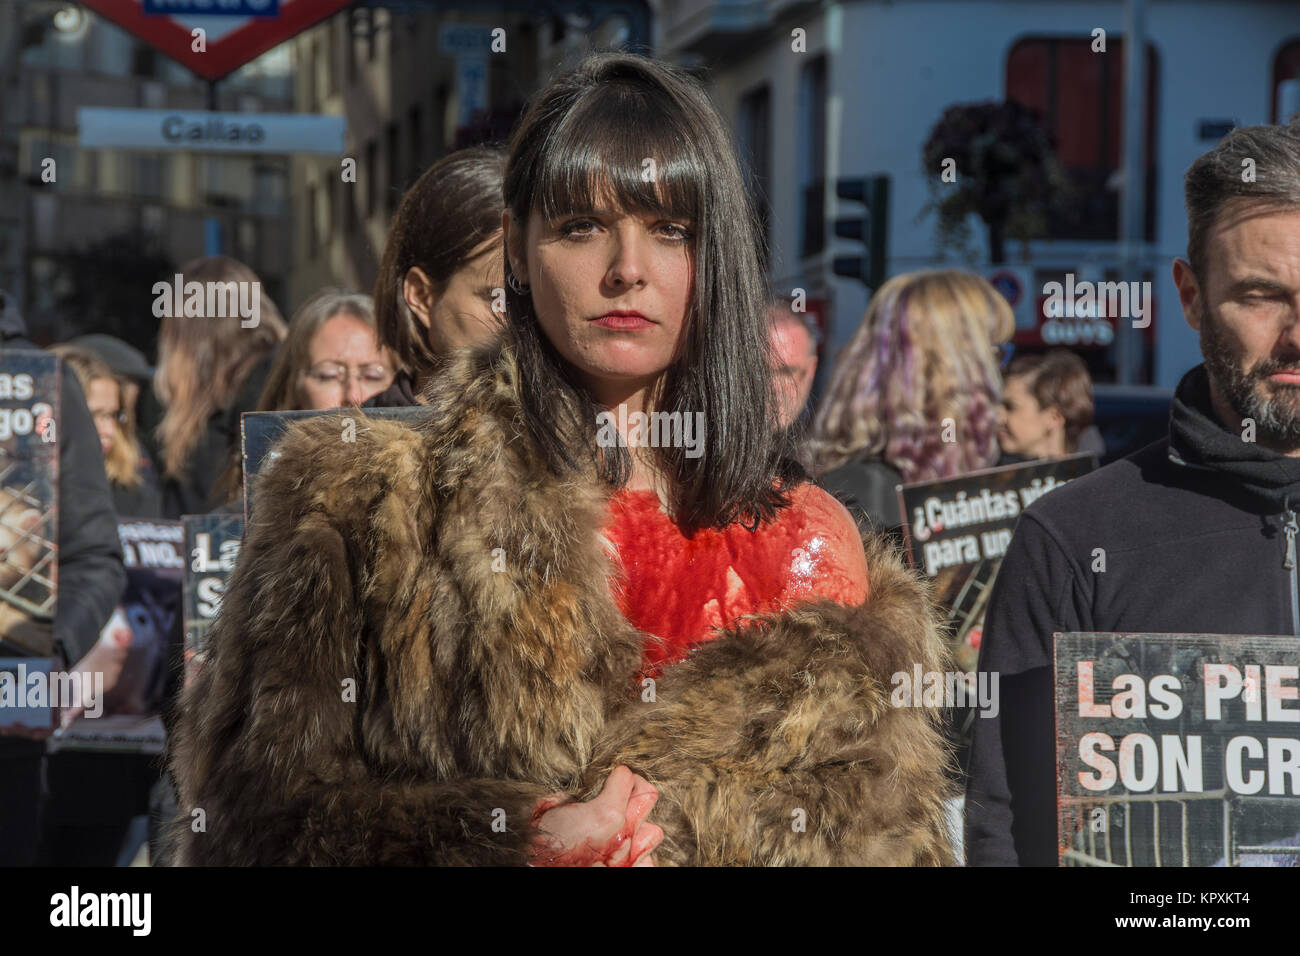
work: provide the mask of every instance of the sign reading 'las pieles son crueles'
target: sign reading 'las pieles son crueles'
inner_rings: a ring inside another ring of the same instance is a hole
[[[1300,638],[1238,635],[1069,633],[1056,635],[1055,663],[1060,852],[1066,864],[1150,866],[1245,865],[1298,866],[1300,857]]]

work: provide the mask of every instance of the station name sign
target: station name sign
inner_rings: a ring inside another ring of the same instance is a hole
[[[343,117],[311,114],[277,114],[197,111],[176,111],[121,108],[80,108],[77,112],[80,146],[90,148],[115,148],[149,150],[173,150],[287,154],[292,153],[322,153],[340,156],[344,149],[345,122]]]

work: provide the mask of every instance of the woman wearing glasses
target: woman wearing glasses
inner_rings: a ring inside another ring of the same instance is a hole
[[[304,303],[290,321],[288,336],[272,367],[258,405],[257,411],[318,410],[361,405],[393,384],[395,369],[392,353],[379,345],[371,297],[329,289],[320,291]]]
[[[397,365],[392,351],[380,346],[371,296],[325,288],[308,299],[291,318],[286,339],[278,351],[254,411],[325,410],[362,405],[393,385]],[[226,504],[221,510],[240,511],[242,474],[240,451],[237,444],[216,487]]]

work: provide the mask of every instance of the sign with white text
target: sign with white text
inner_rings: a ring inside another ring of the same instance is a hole
[[[1108,866],[1300,866],[1300,637],[1188,634],[1066,633],[1055,635],[1055,688],[1059,849],[1061,865]]]
[[[355,0],[81,0],[83,6],[182,64],[196,74],[211,81],[221,79],[285,41],[350,5]]]

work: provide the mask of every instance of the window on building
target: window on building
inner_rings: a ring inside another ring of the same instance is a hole
[[[764,85],[742,96],[740,102],[738,124],[738,136],[742,153],[747,160],[751,181],[751,190],[765,239],[769,237],[770,208],[771,97],[769,87]]]
[[[357,191],[354,184],[341,184],[344,228],[349,235],[354,234],[358,228],[357,209]]]
[[[132,49],[131,74],[136,77],[151,79],[157,77],[158,65],[158,56],[155,49],[142,43],[136,43]]]
[[[244,217],[239,220],[235,231],[236,257],[245,262],[258,262],[262,260],[259,230],[255,219]]]
[[[399,140],[398,126],[394,123],[389,123],[386,129],[386,149],[387,169],[385,206],[390,215],[394,209],[402,191],[401,186]]]
[[[379,172],[378,145],[377,141],[372,139],[367,144],[365,150],[365,167],[364,174],[366,185],[366,197],[365,210],[367,218],[374,216],[378,210],[378,204],[379,192],[378,188]]]
[[[324,240],[327,246],[338,229],[339,193],[340,179],[328,168],[325,172],[325,204],[323,220]]]
[[[151,204],[145,204],[140,207],[140,229],[147,244],[160,244],[165,240],[166,224],[166,215],[163,207]]]
[[[1008,54],[1006,64],[1006,98],[1036,110],[1056,145],[1057,156],[1076,193],[1065,209],[1048,220],[1048,237],[1055,239],[1113,240],[1118,236],[1120,192],[1113,185],[1122,164],[1124,41],[1121,37],[1108,36],[1105,53],[1093,52],[1091,36],[1077,37],[1040,37],[1021,39]],[[1148,242],[1155,239],[1156,146],[1154,118],[1157,114],[1158,62],[1153,46],[1148,45],[1146,104],[1146,194],[1145,231]]]
[[[433,120],[435,140],[435,150],[433,155],[438,156],[442,155],[446,148],[447,117],[450,99],[450,91],[447,83],[443,82],[437,85],[434,92]]]
[[[344,16],[339,18],[343,28],[343,48],[347,81],[350,84],[356,81],[356,16],[357,8],[352,8]]]
[[[134,175],[133,192],[140,196],[156,199],[160,199],[168,194],[164,180],[167,167],[163,157],[155,155],[139,155],[134,158]]]
[[[1272,123],[1287,123],[1300,114],[1300,37],[1286,41],[1280,48],[1274,60],[1273,72]]]
[[[307,68],[302,73],[306,95],[306,109],[310,112],[316,112],[319,106],[319,88],[318,77],[320,58],[320,46],[318,37],[312,36],[308,44],[308,59]]]
[[[424,138],[422,108],[417,104],[410,108],[408,116],[408,131],[410,151],[409,156],[410,165],[408,179],[408,185],[420,176],[424,167],[424,151],[425,147]]]
[[[321,235],[320,210],[320,202],[319,187],[313,182],[307,186],[307,226],[306,251],[308,260],[313,260],[318,257]]]
[[[809,256],[819,253],[825,248],[826,234],[825,205],[826,143],[827,59],[823,54],[804,67],[800,78],[799,99],[800,134],[798,138],[797,169],[800,194],[802,231],[801,256]]]
[[[342,23],[342,18],[336,18],[320,29],[321,30],[325,53],[325,95],[332,95],[338,91],[338,78],[337,74],[340,61],[342,34],[338,26]]]

